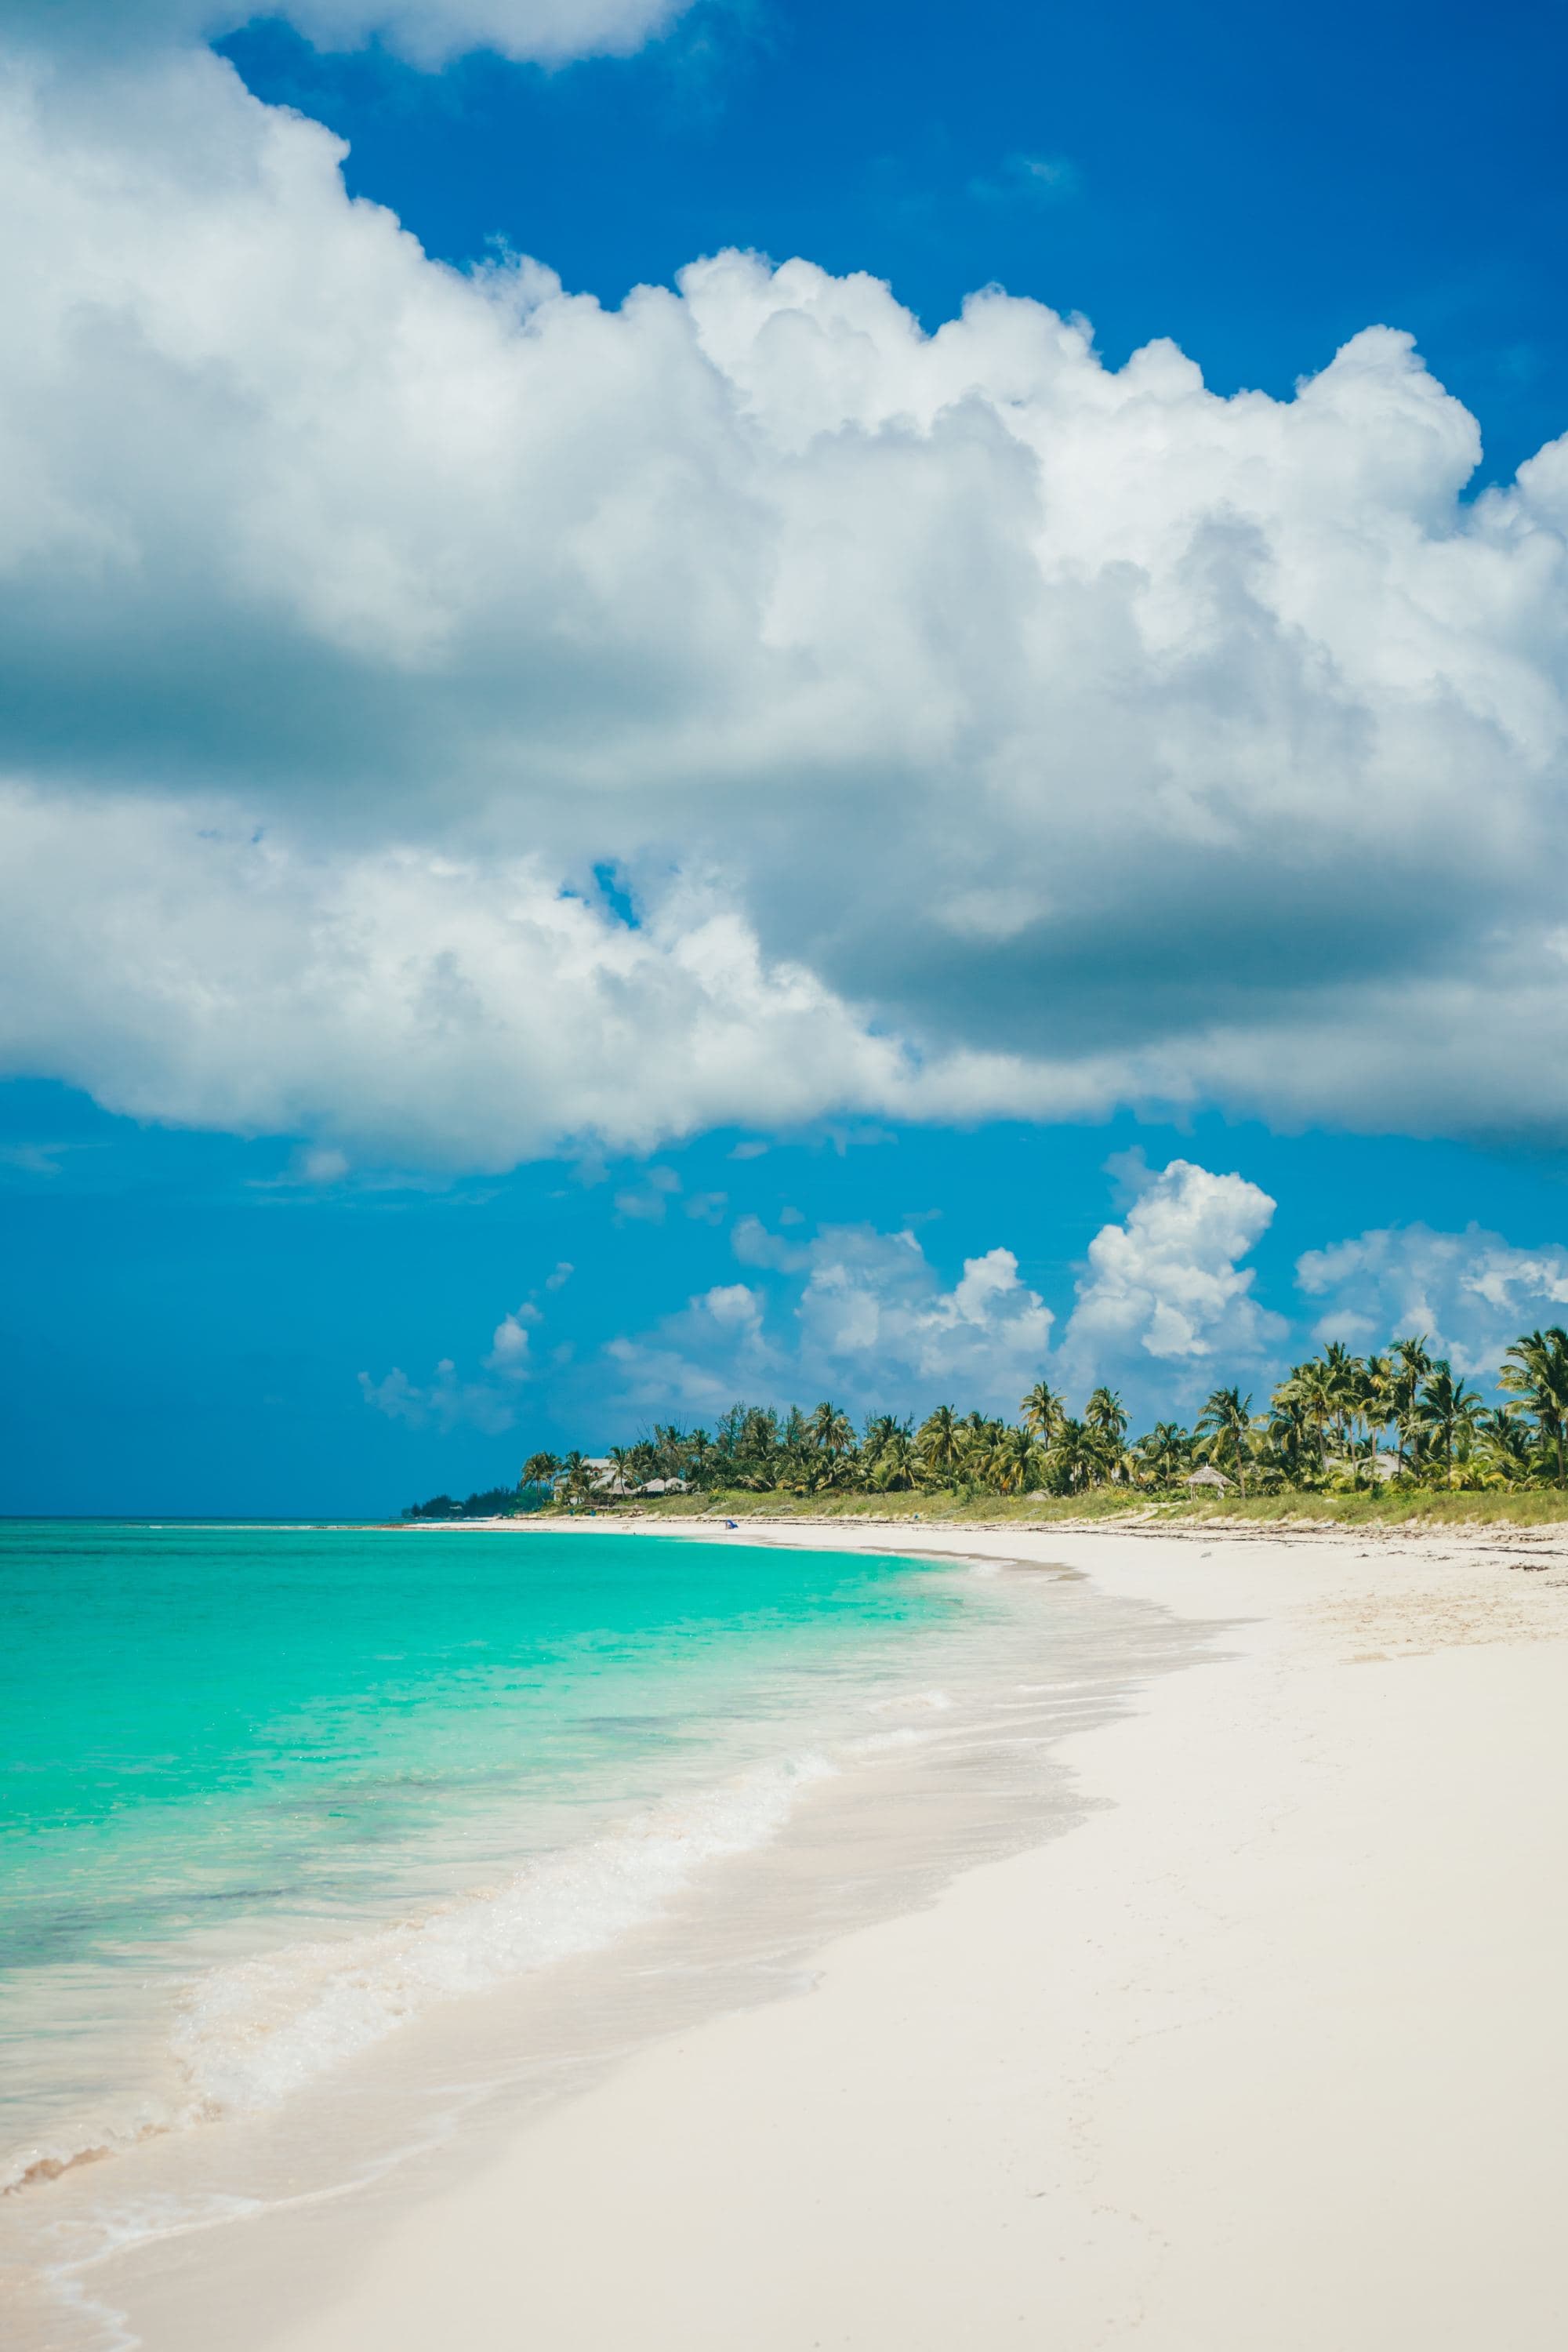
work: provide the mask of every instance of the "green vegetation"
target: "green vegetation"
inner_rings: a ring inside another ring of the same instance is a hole
[[[443,1493],[422,1503],[405,1507],[401,1515],[405,1520],[447,1520],[516,1516],[533,1511],[551,1499],[549,1486],[531,1493],[526,1483],[516,1488],[499,1487],[471,1494],[461,1502]]]
[[[1043,1379],[1021,1400],[1017,1423],[940,1405],[921,1423],[874,1413],[859,1430],[829,1401],[806,1412],[736,1405],[712,1431],[668,1424],[603,1456],[534,1454],[523,1467],[523,1487],[552,1494],[556,1507],[708,1513],[1051,1520],[1139,1511],[1165,1517],[1325,1520],[1362,1525],[1500,1518],[1525,1524],[1568,1517],[1568,1331],[1556,1327],[1523,1335],[1507,1351],[1500,1382],[1504,1401],[1490,1406],[1415,1334],[1394,1339],[1385,1353],[1358,1357],[1336,1340],[1289,1371],[1259,1412],[1237,1386],[1215,1388],[1189,1428],[1165,1420],[1134,1438],[1119,1394],[1097,1387],[1077,1416]]]

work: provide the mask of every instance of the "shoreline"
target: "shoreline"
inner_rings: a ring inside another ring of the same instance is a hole
[[[963,1556],[1068,1568],[1118,1594],[1228,1632],[1225,1651],[1152,1681],[1127,1717],[1061,1741],[1084,1801],[1079,1821],[1047,1844],[964,1871],[929,1904],[822,1946],[806,1990],[700,2022],[641,2050],[508,2139],[464,2185],[422,2200],[324,2289],[317,2308],[243,2329],[258,2352],[412,2352],[447,2336],[479,2352],[534,2343],[582,2352],[629,2336],[654,2352],[980,2347],[1037,2333],[1078,2350],[1134,2331],[1159,2352],[1385,2351],[1388,2345],[1556,2347],[1568,2305],[1551,2251],[1568,2168],[1560,1990],[1568,1959],[1568,1897],[1557,1890],[1568,1818],[1561,1725],[1568,1671],[1568,1552],[1526,1579],[1506,1543],[1406,1538],[1396,1562],[1362,1529],[1302,1543],[1237,1529],[1194,1551],[1183,1534],[965,1527]],[[151,2352],[181,2352],[211,2336],[168,2283],[132,2311]],[[748,1521],[735,1539],[882,1549],[883,1525]],[[952,1552],[955,1527],[899,1525],[906,1556]],[[660,1517],[634,1529],[726,1540],[721,1526]],[[636,1528],[610,1517],[577,1522],[584,1536]]]
[[[1545,1549],[1568,1566],[1568,1518],[1531,1520],[1471,1517],[1365,1520],[1163,1517],[1155,1511],[1079,1518],[1039,1519],[944,1517],[919,1520],[904,1515],[867,1513],[824,1515],[749,1512],[731,1525],[723,1512],[677,1514],[632,1507],[591,1514],[534,1514],[447,1520],[366,1522],[381,1531],[403,1534],[655,1533],[664,1530],[688,1537],[744,1535],[751,1529],[796,1530],[810,1540],[870,1528],[924,1538],[941,1532],[985,1534],[1010,1538],[1157,1541],[1169,1543],[1296,1545],[1359,1548],[1373,1543],[1422,1549],[1449,1542],[1475,1551]]]

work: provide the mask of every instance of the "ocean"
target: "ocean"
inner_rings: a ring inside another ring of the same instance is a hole
[[[537,1528],[497,1533],[335,1526],[50,1522],[0,1525],[0,1717],[5,1734],[0,1843],[0,2280],[19,2343],[128,2347],[142,2340],[99,2275],[111,2258],[213,2223],[252,2224],[273,2205],[384,2182],[481,2109],[503,2116],[669,2019],[782,1990],[815,1940],[926,1896],[954,1868],[1026,1843],[1072,1818],[1072,1791],[1052,1752],[1062,1732],[1117,1712],[1143,1677],[1189,1653],[1192,1642],[1159,1612],[1111,1603],[1075,1579],[879,1553]]]

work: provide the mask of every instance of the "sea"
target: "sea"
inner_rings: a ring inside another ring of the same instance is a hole
[[[320,2261],[525,2120],[649,2039],[728,2008],[797,1993],[832,1936],[927,1901],[958,1871],[1062,1832],[1086,1803],[1060,1747],[1065,1735],[1115,1719],[1150,1680],[1194,1655],[1193,1630],[1068,1572],[968,1558],[901,1557],[897,1549],[805,1549],[743,1529],[711,1540],[523,1524],[495,1530],[292,1523],[0,1522],[0,2336],[20,2352],[125,2352],[144,2343],[265,2340],[269,2283],[300,2269],[271,2258],[289,2230],[310,2231]]]

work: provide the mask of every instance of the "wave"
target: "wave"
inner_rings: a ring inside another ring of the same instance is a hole
[[[213,1969],[186,1989],[172,2045],[187,2094],[156,2119],[141,2118],[121,2132],[99,2130],[77,2146],[23,2149],[0,2176],[0,2195],[38,2184],[166,2132],[203,2121],[263,2111],[441,2001],[492,1988],[556,1962],[605,1949],[628,1930],[658,1916],[704,1864],[758,1847],[778,1832],[802,1790],[838,1769],[825,1756],[809,1752],[763,1765],[684,1801],[667,1801],[615,1832],[535,1860],[497,1886],[479,1888],[395,1924],[343,1939],[301,1942]]]

